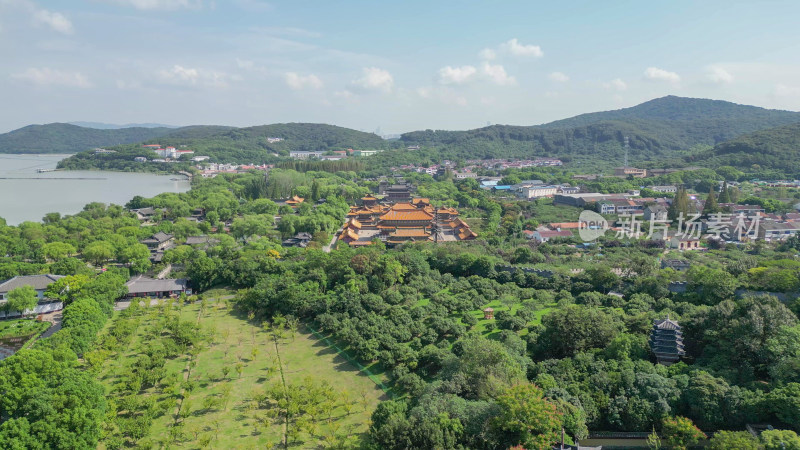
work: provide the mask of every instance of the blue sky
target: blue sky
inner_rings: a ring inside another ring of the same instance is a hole
[[[0,133],[32,123],[83,121],[118,123],[155,122],[178,125],[219,124],[242,126],[282,122],[324,122],[363,130],[396,133],[420,129],[469,129],[492,123],[533,125],[586,112],[622,108],[668,94],[719,99],[772,108],[800,110],[800,33],[795,19],[800,16],[800,1],[635,1],[501,2],[469,1],[376,1],[144,0],[0,0],[0,100]]]

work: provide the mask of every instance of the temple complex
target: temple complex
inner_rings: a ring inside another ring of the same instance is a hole
[[[430,241],[439,242],[469,240],[476,238],[477,234],[471,230],[468,224],[459,217],[459,212],[453,207],[434,207],[427,198],[412,198],[407,201],[397,202],[386,196],[382,203],[374,196],[368,195],[361,199],[361,205],[352,206],[347,216],[348,219],[339,237],[339,241],[344,242],[351,246],[369,245],[374,239],[378,239],[391,246],[413,241]]]

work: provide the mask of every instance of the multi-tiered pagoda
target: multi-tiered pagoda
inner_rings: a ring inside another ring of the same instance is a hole
[[[668,318],[661,320],[655,320],[653,328],[649,340],[651,351],[655,354],[658,363],[668,366],[679,361],[681,357],[685,355],[682,332],[679,323]]]

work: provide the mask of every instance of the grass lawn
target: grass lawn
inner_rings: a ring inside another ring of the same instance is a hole
[[[212,302],[201,315],[200,303],[182,306],[180,313],[183,320],[199,321],[202,330],[213,336],[191,360],[188,354],[166,361],[167,376],[188,378],[190,389],[184,389],[179,397],[180,414],[176,415],[177,408],[154,418],[146,440],[163,443],[176,423],[180,424],[181,436],[171,440],[174,448],[280,448],[288,433],[291,448],[316,448],[334,442],[357,443],[359,436],[367,430],[370,416],[379,401],[385,398],[383,391],[371,380],[323,341],[318,339],[300,323],[295,334],[287,329],[277,336]],[[314,403],[311,414],[298,415],[287,421],[285,415],[276,414],[278,403],[258,401],[267,392],[306,392],[317,389],[330,391],[331,401],[325,405]],[[111,393],[118,374],[122,373],[136,355],[135,349],[146,343],[136,341],[143,336],[156,317],[146,315],[126,353],[121,357],[109,359],[101,372],[101,378]],[[151,389],[143,395],[164,396]],[[305,383],[302,389],[292,388]]]
[[[50,323],[37,321],[32,319],[15,319],[0,321],[0,339],[29,336],[45,330],[50,326]]]
[[[495,300],[485,305],[481,310],[472,311],[469,313],[479,320],[474,329],[487,337],[500,333],[500,329],[496,328],[492,331],[486,330],[486,325],[490,323],[494,323],[495,319],[489,320],[484,318],[483,308],[490,307],[494,309],[494,315],[501,311],[510,311],[513,316],[523,303],[514,303],[510,308],[498,300]],[[541,323],[542,317],[551,311],[556,305],[556,303],[551,303],[540,309],[537,309],[534,313],[535,316],[533,320],[528,322],[527,326]],[[520,336],[524,336],[529,332],[525,329],[520,332]]]

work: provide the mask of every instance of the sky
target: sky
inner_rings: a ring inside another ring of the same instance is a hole
[[[623,108],[666,95],[719,99],[777,109],[800,111],[800,1],[673,0],[633,1],[394,1],[130,0],[0,0],[0,133],[35,123],[83,121],[113,123],[213,124],[239,126],[292,122],[326,123],[386,134],[425,129],[470,129],[492,124],[536,125],[588,112]]]

